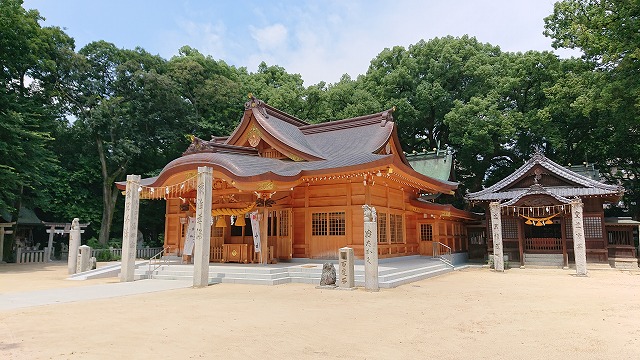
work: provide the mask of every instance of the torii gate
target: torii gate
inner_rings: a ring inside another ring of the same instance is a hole
[[[0,261],[1,263],[4,255],[4,238],[5,234],[12,234],[14,230],[6,230],[6,228],[10,228],[14,226],[16,222],[11,222],[7,223],[0,223]]]
[[[47,262],[52,261],[51,257],[53,246],[53,238],[55,234],[63,235],[65,234],[69,234],[71,230],[71,223],[64,223],[44,222],[44,225],[48,227],[46,231],[49,235],[47,250],[45,254],[45,258]],[[79,224],[80,228],[81,228],[80,233],[84,233],[86,231],[83,229],[90,225],[90,223],[85,223],[83,224]]]

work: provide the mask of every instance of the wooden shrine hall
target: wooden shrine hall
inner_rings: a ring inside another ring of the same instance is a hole
[[[353,247],[356,257],[363,258],[363,204],[376,207],[378,216],[379,254],[381,258],[420,254],[432,256],[435,243],[448,247],[454,252],[465,252],[467,245],[464,221],[475,217],[471,213],[426,200],[426,195],[451,194],[457,187],[457,183],[430,177],[417,172],[410,166],[401,148],[393,115],[393,109],[360,117],[316,124],[310,124],[272,107],[251,96],[240,123],[230,136],[213,137],[208,141],[193,137],[191,144],[182,156],[167,164],[157,177],[140,180],[138,190],[141,199],[166,199],[166,215],[164,246],[167,252],[182,256],[188,248],[188,226],[195,211],[198,167],[213,168],[211,213],[213,217],[210,239],[210,261],[261,262],[297,258],[337,259],[340,247]],[[262,250],[259,258],[254,251],[254,234],[257,230],[261,234]],[[255,213],[260,227],[253,226],[249,216]],[[119,182],[118,187],[124,191],[127,183]]]
[[[541,153],[537,152],[525,164],[510,175],[492,186],[478,192],[467,194],[466,199],[473,204],[478,204],[485,207],[487,218],[485,228],[469,227],[470,257],[480,254],[494,254],[493,231],[498,228],[501,233],[503,255],[509,260],[523,266],[541,259],[544,265],[558,265],[567,266],[574,261],[574,223],[572,215],[576,216],[584,238],[587,262],[596,263],[612,262],[613,267],[628,260],[629,264],[637,266],[633,235],[637,230],[637,222],[604,218],[603,203],[619,202],[624,190],[619,186],[606,184],[570,170],[548,159]]]

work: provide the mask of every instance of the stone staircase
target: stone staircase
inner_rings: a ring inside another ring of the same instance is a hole
[[[524,263],[525,267],[529,266],[538,267],[536,266],[545,267],[552,267],[563,268],[564,264],[563,254],[540,254],[524,253]]]
[[[261,285],[276,285],[290,283],[302,283],[319,285],[323,266],[321,262],[314,262],[304,263],[292,262],[267,265],[250,264],[246,265],[228,264],[210,264],[209,271],[209,284],[224,283],[250,284]],[[455,270],[450,266],[439,260],[427,257],[416,257],[403,261],[397,261],[381,262],[379,266],[379,287],[384,288],[390,288],[444,274]],[[141,266],[135,269],[135,279],[146,279],[151,278],[161,280],[191,280],[193,276],[193,265],[189,265],[177,263],[160,265],[150,273],[148,266]],[[356,286],[364,286],[364,265],[356,263],[354,275]],[[335,261],[331,261],[338,272],[338,266]]]

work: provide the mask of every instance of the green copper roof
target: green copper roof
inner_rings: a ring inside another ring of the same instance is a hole
[[[453,159],[452,155],[447,150],[443,150],[438,152],[428,152],[422,153],[406,154],[406,157],[409,163],[415,171],[424,175],[440,180],[449,180],[451,175]]]

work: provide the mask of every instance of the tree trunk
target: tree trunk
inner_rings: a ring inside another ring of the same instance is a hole
[[[103,211],[100,231],[98,240],[100,244],[107,245],[110,235],[110,229],[112,224],[118,193],[118,189],[111,183],[107,183],[108,179],[105,179],[105,182],[103,184]]]
[[[119,176],[124,173],[125,165],[120,166],[114,173],[109,173],[106,160],[103,144],[101,138],[97,137],[95,140],[101,165],[101,170],[103,181],[103,209],[102,220],[98,240],[100,244],[106,245],[108,242],[117,198],[118,194],[118,190],[114,183]]]

